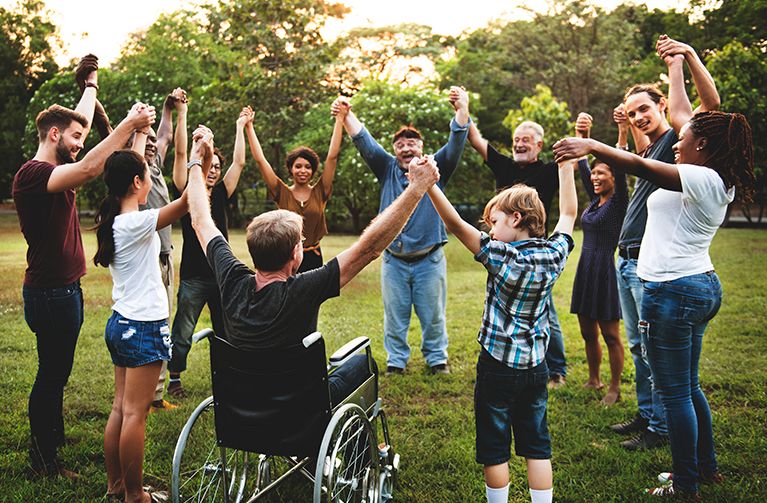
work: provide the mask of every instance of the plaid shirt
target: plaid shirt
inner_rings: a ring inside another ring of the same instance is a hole
[[[565,267],[567,258],[575,245],[571,235],[555,233],[547,240],[539,238],[510,243],[493,240],[489,235],[482,232],[479,252],[474,259],[483,264],[488,271],[485,305],[478,341],[495,359],[514,369],[528,369],[537,366],[544,360],[549,338],[548,309],[547,300],[556,281]]]

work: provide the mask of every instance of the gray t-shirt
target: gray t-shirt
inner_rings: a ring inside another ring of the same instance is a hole
[[[227,241],[218,235],[207,245],[207,258],[220,289],[226,334],[230,343],[243,349],[252,350],[297,344],[306,336],[316,331],[319,307],[324,301],[340,295],[340,268],[335,258],[320,268],[292,276],[288,280],[270,283],[257,292],[255,273],[235,257]]]
[[[140,206],[140,210],[147,209],[159,209],[170,203],[169,194],[163,174],[163,160],[158,152],[149,168],[150,175],[153,184],[147,196],[147,204]],[[169,225],[157,231],[160,237],[161,243],[160,254],[166,254],[171,253],[173,249],[171,238],[172,227]]]
[[[623,223],[618,244],[625,246],[639,246],[644,235],[647,219],[647,198],[659,188],[645,179],[637,178],[634,190],[629,203]],[[649,151],[645,157],[671,164],[675,162],[672,147],[677,142],[677,135],[672,127],[651,146]]]

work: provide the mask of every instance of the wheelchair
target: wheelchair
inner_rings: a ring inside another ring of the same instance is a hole
[[[190,416],[178,439],[173,456],[171,494],[173,503],[203,502],[250,503],[260,499],[291,475],[301,473],[314,485],[313,502],[377,503],[391,500],[400,458],[392,449],[386,417],[379,398],[377,377],[374,372],[369,338],[359,337],[345,344],[326,361],[324,340],[319,332],[312,333],[295,346],[250,351],[236,348],[207,329],[194,335],[194,341],[209,338],[213,394],[201,402]],[[363,350],[367,357],[369,376],[360,386],[332,409],[327,375]],[[378,423],[382,433],[382,443],[378,443]]]

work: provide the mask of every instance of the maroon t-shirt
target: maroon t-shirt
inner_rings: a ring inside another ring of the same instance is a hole
[[[63,286],[74,282],[86,274],[86,265],[79,223],[75,206],[75,190],[71,189],[57,193],[47,193],[47,186],[50,176],[56,166],[44,161],[30,160],[21,167],[14,177],[13,190],[13,197],[22,232],[28,244],[27,259],[28,266],[25,273],[24,285],[35,288],[49,288]]]

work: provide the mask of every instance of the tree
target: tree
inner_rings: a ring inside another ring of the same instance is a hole
[[[22,145],[26,123],[24,121],[29,101],[42,84],[53,77],[58,71],[58,66],[53,59],[54,52],[61,44],[57,32],[58,28],[48,20],[49,14],[41,0],[26,0],[18,2],[12,12],[0,6],[0,27],[3,42],[0,46],[0,94],[3,98],[0,102],[0,158],[4,159],[0,172],[0,198],[5,199],[10,197],[13,177],[26,159]]]
[[[721,111],[744,114],[751,127],[753,140],[755,168],[757,183],[754,199],[761,206],[757,222],[761,220],[767,200],[767,147],[762,140],[767,134],[767,56],[757,47],[746,48],[737,41],[724,46],[723,50],[710,55],[707,59],[707,66],[716,82],[721,100]],[[754,223],[747,206],[743,206],[743,212],[748,221]]]
[[[344,38],[345,46],[331,70],[330,79],[336,81],[338,88],[343,89],[345,93],[352,94],[360,89],[363,81],[368,78],[408,84],[413,84],[431,80],[432,70],[436,60],[441,57],[454,42],[453,38],[432,33],[432,27],[413,23],[407,23],[394,26],[353,28]]]

